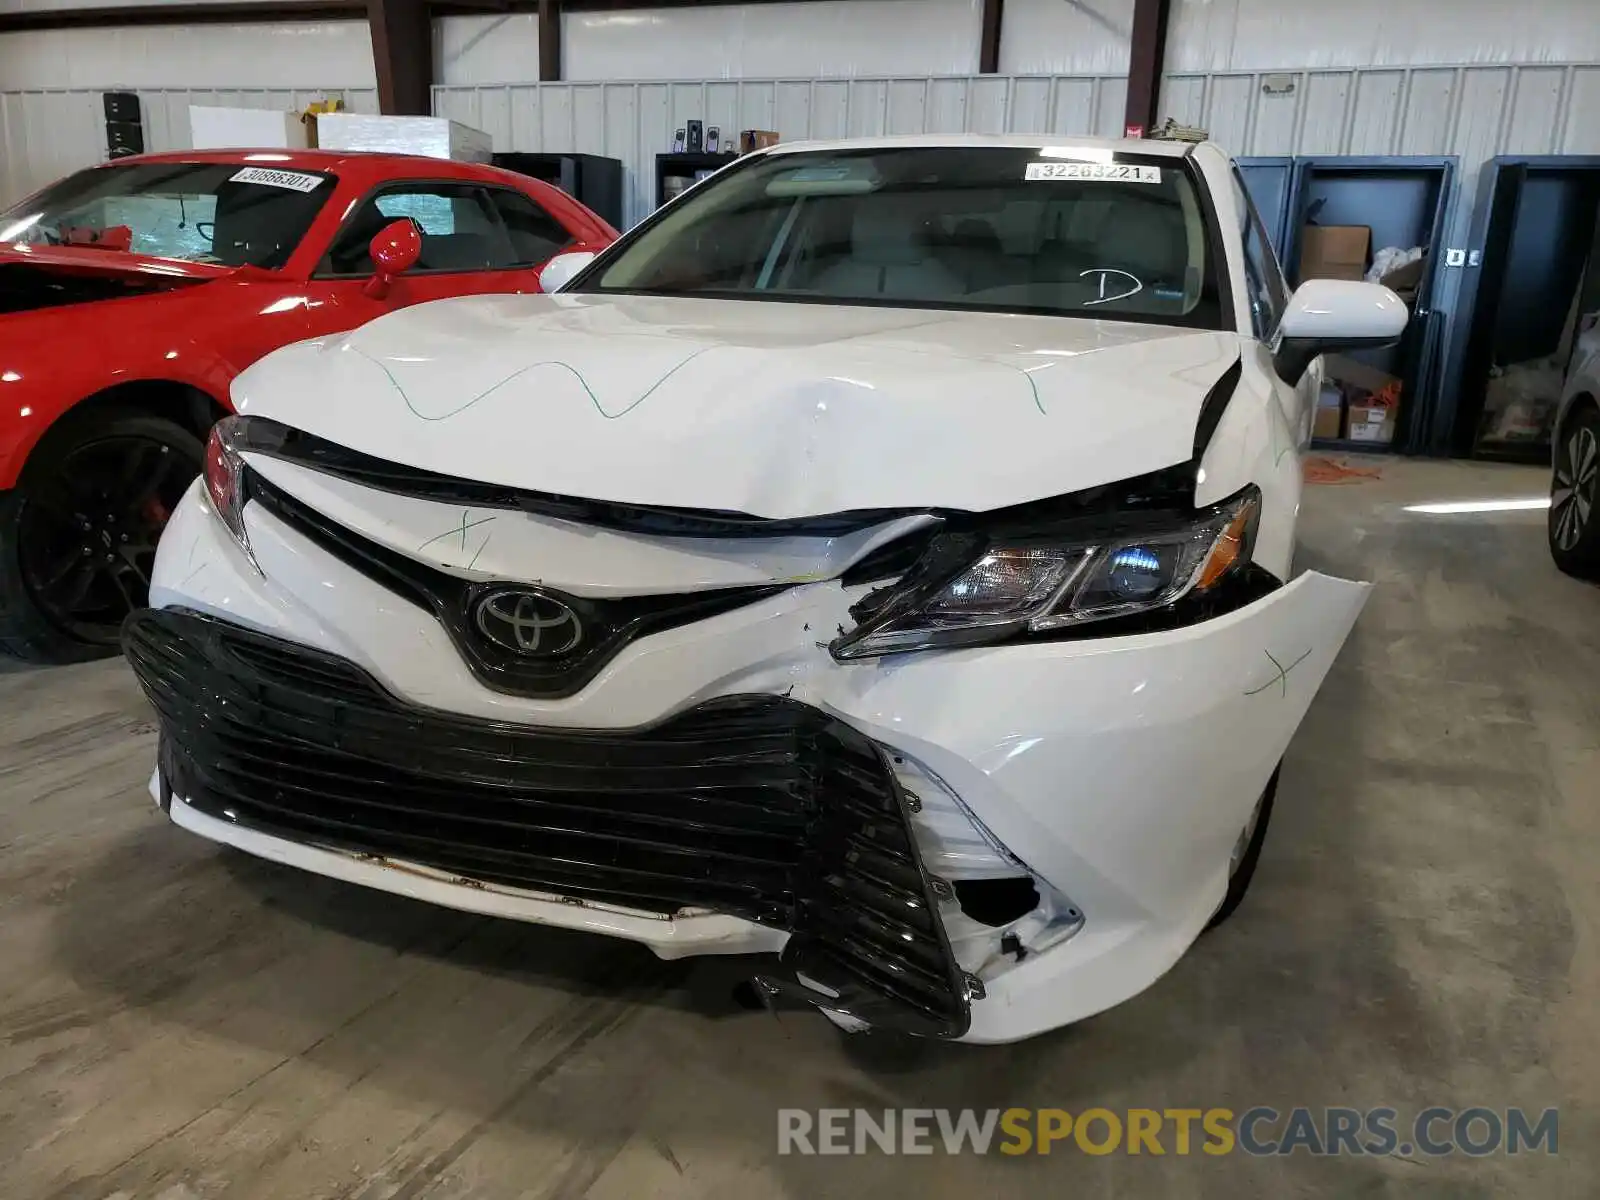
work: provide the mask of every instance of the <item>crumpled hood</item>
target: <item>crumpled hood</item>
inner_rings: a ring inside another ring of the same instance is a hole
[[[17,323],[30,317],[59,321],[61,308],[175,292],[254,268],[236,268],[158,258],[85,246],[0,246],[0,319],[6,320],[8,333],[15,335]]]
[[[512,487],[624,503],[738,511],[770,518],[791,518],[867,508],[942,507],[981,511],[1136,476],[1189,459],[1202,400],[1239,353],[1236,335],[1151,325],[1037,316],[688,298],[571,296],[483,297],[439,302],[393,313],[342,337],[300,343],[271,354],[238,378],[232,395],[239,412],[270,418],[391,462]]]

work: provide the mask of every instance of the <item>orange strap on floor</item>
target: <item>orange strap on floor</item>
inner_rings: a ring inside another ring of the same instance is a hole
[[[1304,479],[1307,484],[1345,484],[1356,483],[1383,477],[1381,468],[1366,468],[1354,467],[1342,460],[1337,461],[1323,456],[1310,456],[1304,463]]]

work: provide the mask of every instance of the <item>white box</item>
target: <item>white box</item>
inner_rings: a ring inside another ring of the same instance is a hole
[[[486,133],[444,118],[408,116],[383,116],[348,113],[332,113],[318,117],[318,137],[321,148],[408,154],[478,163],[489,163],[492,152],[492,140]]]
[[[298,113],[273,110],[191,105],[189,109],[192,149],[250,148],[271,149],[305,149],[308,145],[307,131]]]

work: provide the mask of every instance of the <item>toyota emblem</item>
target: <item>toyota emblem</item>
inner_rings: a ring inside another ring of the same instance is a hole
[[[483,597],[476,605],[475,618],[478,629],[492,642],[521,656],[556,657],[575,649],[583,639],[583,628],[577,613],[566,603],[545,592],[519,588],[494,591]]]

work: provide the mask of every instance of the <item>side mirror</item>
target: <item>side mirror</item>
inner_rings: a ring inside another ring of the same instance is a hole
[[[1399,339],[1410,316],[1404,303],[1394,292],[1378,284],[1342,280],[1315,279],[1304,282],[1292,295],[1280,324],[1274,364],[1280,377],[1291,384],[1298,383],[1312,362],[1324,353],[1390,345]]]
[[[421,237],[415,222],[407,217],[392,222],[373,238],[369,251],[375,270],[363,288],[365,294],[374,299],[386,299],[396,276],[415,266],[420,257],[422,248]]]
[[[588,251],[574,251],[556,255],[548,261],[539,273],[539,286],[542,293],[551,294],[559,291],[595,259],[596,254]]]

